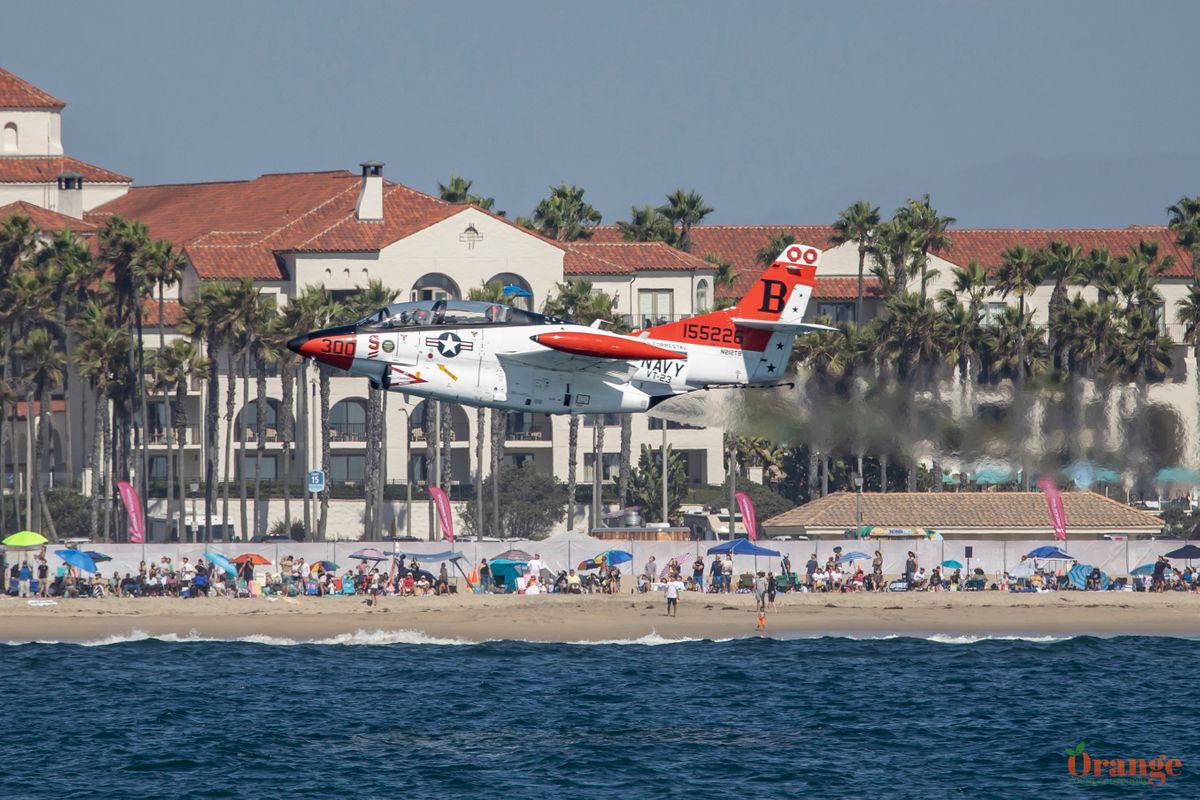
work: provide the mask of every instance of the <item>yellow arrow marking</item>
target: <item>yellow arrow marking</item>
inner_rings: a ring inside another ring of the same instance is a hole
[[[458,380],[457,376],[453,373],[443,364],[440,363],[436,365],[441,371],[449,376],[452,380],[456,381]]]

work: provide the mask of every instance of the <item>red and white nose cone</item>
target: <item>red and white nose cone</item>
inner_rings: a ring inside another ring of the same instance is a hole
[[[301,355],[347,371],[353,362],[356,349],[356,334],[323,335],[319,333],[308,337],[299,337],[288,343],[289,348]]]

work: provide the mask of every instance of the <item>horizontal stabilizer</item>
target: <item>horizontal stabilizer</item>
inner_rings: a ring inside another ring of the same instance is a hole
[[[754,319],[732,318],[733,323],[741,327],[783,333],[804,333],[822,331],[840,331],[839,328],[813,323],[786,323]]]

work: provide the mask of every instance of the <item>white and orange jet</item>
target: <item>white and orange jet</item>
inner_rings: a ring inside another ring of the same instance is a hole
[[[590,327],[500,304],[473,301],[435,300],[393,304],[355,323],[298,336],[287,343],[295,353],[370,379],[373,385],[392,391],[475,406],[553,414],[641,413],[670,398],[702,389],[761,385],[779,382],[785,371],[796,334],[829,328],[801,322],[813,290],[821,250],[797,243],[787,248],[734,307],[626,334],[604,331],[598,323]]]

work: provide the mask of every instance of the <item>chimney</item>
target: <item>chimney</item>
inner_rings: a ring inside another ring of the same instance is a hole
[[[58,197],[56,210],[60,213],[78,219],[83,219],[83,176],[74,172],[66,172],[57,176]]]
[[[375,161],[361,162],[362,174],[362,184],[356,207],[356,216],[359,221],[377,221],[383,219],[383,196],[382,173],[383,163]]]

